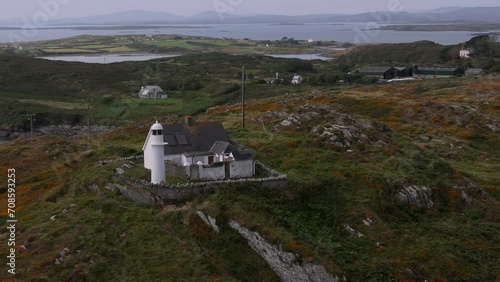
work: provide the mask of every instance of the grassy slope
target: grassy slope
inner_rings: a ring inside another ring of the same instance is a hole
[[[212,106],[223,103],[236,101],[239,96],[239,87],[240,79],[237,75],[242,66],[246,66],[248,72],[253,72],[256,78],[252,83],[256,83],[258,79],[268,79],[274,77],[276,72],[290,76],[294,75],[289,65],[297,60],[271,58],[256,55],[236,56],[220,53],[209,53],[145,62],[135,62],[104,65],[66,62],[55,62],[24,57],[4,56],[0,57],[0,125],[21,127],[28,131],[29,126],[25,116],[29,113],[38,113],[37,125],[68,123],[82,123],[87,115],[84,101],[92,100],[91,104],[93,124],[123,124],[140,119],[152,119],[156,116],[181,115],[197,114]],[[141,86],[148,84],[159,85],[174,99],[157,102],[134,100]],[[278,89],[259,85],[262,95],[270,96],[275,95]],[[294,88],[282,86],[278,91],[289,91]],[[317,64],[328,65],[318,61]]]
[[[352,66],[364,66],[368,65],[377,66],[410,66],[414,65],[443,67],[444,66],[466,68],[482,68],[493,72],[497,72],[493,67],[499,65],[500,55],[500,42],[484,44],[485,36],[476,36],[463,44],[451,45],[442,45],[429,41],[421,41],[410,43],[388,44],[372,44],[360,45],[341,57],[336,61],[340,64]],[[461,59],[458,52],[465,47],[475,51],[471,59]]]
[[[313,93],[307,88],[293,88],[297,94],[250,100],[248,104],[248,125],[246,130],[239,129],[238,106],[229,104],[212,108],[208,114],[197,116],[196,120],[221,120],[231,137],[256,151],[257,158],[290,176],[290,189],[283,191],[262,189],[253,187],[235,187],[222,190],[212,195],[198,196],[180,210],[151,208],[131,203],[103,188],[110,179],[110,171],[119,164],[95,166],[96,160],[139,153],[148,123],[132,125],[104,134],[92,151],[86,151],[85,140],[38,137],[30,144],[25,138],[0,146],[1,171],[14,166],[18,171],[18,191],[20,228],[17,240],[28,248],[19,255],[19,279],[60,280],[135,280],[143,277],[153,280],[229,281],[233,279],[247,281],[277,281],[276,277],[237,235],[225,227],[220,236],[207,229],[193,214],[195,210],[206,210],[226,226],[229,218],[236,219],[245,226],[264,234],[267,239],[307,260],[315,259],[334,274],[344,274],[354,281],[435,280],[492,281],[498,278],[498,220],[500,137],[484,126],[499,118],[499,81],[459,79],[358,87],[333,90],[325,88]],[[271,129],[287,116],[274,115],[280,112],[299,113],[318,104],[350,115],[356,120],[386,124],[391,130],[374,130],[367,133],[372,141],[383,140],[388,145],[381,147],[373,143],[353,143],[352,153],[332,145],[325,146],[311,128],[334,122],[336,117],[321,116],[302,123],[300,127]],[[432,189],[435,209],[424,209],[398,204],[393,197],[402,184],[427,185]],[[218,57],[206,58],[201,67],[223,76],[226,68],[237,70],[238,58],[227,57],[222,69]],[[467,177],[486,191],[484,195],[477,189],[466,190],[474,200],[469,206],[452,186],[465,185]],[[194,95],[185,100],[146,102],[140,106],[144,112],[167,103],[192,106]],[[262,88],[257,85],[249,87],[249,95],[259,97],[271,89],[271,95],[292,91],[287,88]],[[343,224],[348,224],[366,235],[362,238],[354,238],[345,231]],[[60,265],[53,264],[63,248],[69,248],[72,254]],[[167,62],[187,66],[200,59],[196,57]],[[373,219],[373,226],[364,226],[362,219]],[[98,193],[89,189],[93,184],[100,188]],[[48,219],[56,214],[55,222]],[[98,67],[104,73],[107,67]],[[0,199],[3,207],[6,197]],[[0,253],[4,258],[4,247]]]
[[[420,64],[441,65],[447,63],[441,58],[441,54],[451,48],[456,49],[456,55],[460,49],[459,47],[441,45],[428,41],[421,41],[412,43],[398,44],[363,45],[356,48],[347,54],[339,58],[339,63],[349,65],[390,65],[398,66],[399,64],[404,66],[414,64]]]

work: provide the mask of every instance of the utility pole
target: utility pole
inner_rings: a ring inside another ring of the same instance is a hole
[[[33,131],[33,121],[36,119],[32,118],[37,114],[27,114],[28,118],[29,121],[30,119],[30,139],[32,139]]]
[[[245,67],[243,67],[242,70],[242,129],[245,129],[245,90],[246,78]]]
[[[87,121],[88,130],[88,134],[89,150],[91,147],[91,137],[90,120],[90,102],[94,101],[91,99],[85,101],[85,105],[87,112],[88,116]]]

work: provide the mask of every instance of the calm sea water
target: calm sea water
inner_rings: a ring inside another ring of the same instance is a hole
[[[256,40],[277,40],[285,37],[305,40],[309,39],[347,42],[356,43],[395,43],[412,42],[422,40],[428,40],[443,44],[456,44],[469,40],[474,32],[461,31],[427,32],[409,32],[378,30],[369,30],[374,26],[363,23],[351,23],[345,24],[332,23],[328,24],[313,24],[293,25],[271,24],[221,24],[193,25],[172,25],[151,29],[127,29],[103,30],[88,28],[84,30],[65,28],[58,29],[22,30],[0,30],[0,43],[12,42],[12,38],[17,40],[30,41],[57,39],[88,34],[93,35],[154,34],[178,34],[196,36],[205,36],[219,38],[248,38]]]
[[[56,56],[45,56],[37,57],[43,59],[63,61],[78,62],[91,63],[106,64],[119,62],[132,61],[142,61],[163,58],[175,57],[179,55],[169,55],[147,54],[109,54],[105,55],[78,55]],[[317,54],[266,54],[269,56],[279,58],[296,58],[304,60],[328,60],[331,58],[324,57]]]
[[[178,55],[168,55],[146,54],[108,54],[106,55],[79,55],[57,56],[53,56],[37,57],[44,59],[64,61],[77,62],[91,63],[106,64],[119,62],[132,61],[143,61],[155,59],[173,57]]]

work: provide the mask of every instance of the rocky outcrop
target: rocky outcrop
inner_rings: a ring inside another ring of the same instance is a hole
[[[346,224],[344,224],[344,228],[352,235],[358,238],[365,237],[363,236],[365,235],[360,232],[354,229],[348,225]]]
[[[253,232],[241,226],[235,221],[230,221],[229,226],[237,231],[245,238],[252,249],[258,253],[281,278],[284,282],[333,282],[340,281],[340,278],[335,278],[330,274],[326,270],[323,266],[313,263],[299,262],[297,257],[291,253],[285,252],[267,243],[265,239],[256,232]]]
[[[459,190],[463,201],[466,205],[471,205],[473,202],[473,196],[477,197],[481,197],[486,195],[485,191],[475,183],[469,179],[464,177],[462,177],[457,179],[452,183],[452,187],[457,190]]]
[[[0,143],[16,139],[17,138],[24,134],[25,134],[25,132],[20,130],[17,130],[10,128],[0,126]]]
[[[342,106],[331,104],[306,104],[295,110],[293,113],[289,114],[283,119],[283,113],[281,112],[274,114],[265,114],[264,119],[275,117],[282,119],[272,129],[277,130],[312,128],[311,132],[315,135],[316,139],[325,145],[335,145],[336,147],[349,148],[355,143],[371,144],[372,143],[376,144],[381,141],[377,136],[379,132],[388,132],[391,130],[386,126],[379,123],[374,124],[345,112]]]
[[[397,192],[396,197],[400,202],[411,205],[421,207],[426,207],[430,209],[434,207],[434,203],[432,199],[432,192],[431,188],[423,186],[412,185],[410,186],[404,187]]]
[[[56,259],[55,262],[56,265],[59,265],[63,263],[67,257],[71,255],[71,253],[70,249],[66,248],[63,249],[63,250],[59,252],[59,254]]]
[[[307,122],[319,117],[320,115],[319,113],[315,112],[304,112],[306,113],[298,114],[292,114],[278,124],[275,128],[282,127],[288,127],[292,126],[299,127],[302,123]]]
[[[216,219],[200,211],[197,211],[198,216],[209,226],[217,233],[220,233],[220,230],[218,226],[217,227]]]
[[[231,220],[228,225],[235,230],[246,239],[251,248],[259,254],[283,281],[288,282],[336,282],[341,280],[339,278],[335,278],[327,272],[325,268],[320,265],[313,263],[301,261],[297,256],[291,253],[285,252],[270,244],[261,236],[257,232],[253,232],[240,225],[237,221]],[[217,224],[216,219],[201,211],[197,211],[198,216],[217,233],[221,232],[220,228]],[[345,277],[342,281],[346,281]]]

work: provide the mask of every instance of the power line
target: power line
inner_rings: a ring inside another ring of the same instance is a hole
[[[87,100],[84,100],[86,109],[87,111],[88,116],[87,120],[88,130],[88,134],[89,150],[91,147],[91,136],[90,119],[90,102],[94,101],[91,99]]]

